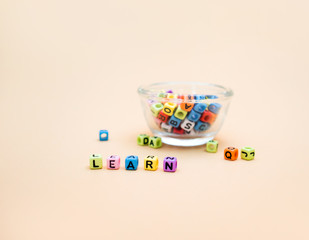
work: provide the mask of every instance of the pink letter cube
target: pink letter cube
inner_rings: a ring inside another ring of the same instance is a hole
[[[165,172],[175,172],[177,168],[177,158],[175,157],[165,157],[163,161],[163,168]]]
[[[120,167],[120,157],[116,155],[111,155],[111,156],[107,158],[107,169],[118,170]]]

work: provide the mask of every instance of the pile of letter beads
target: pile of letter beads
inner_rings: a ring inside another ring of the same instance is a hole
[[[190,135],[191,134],[200,133],[208,130],[216,119],[222,104],[216,103],[206,103],[207,99],[215,99],[219,97],[212,95],[179,95],[171,93],[164,92],[160,92],[157,97],[158,101],[153,100],[149,101],[150,109],[157,124],[162,130],[169,133],[182,134]]]
[[[137,141],[138,145],[144,146],[148,145],[150,147],[154,148],[158,148],[162,147],[162,141],[160,137],[154,136],[151,137],[146,134],[140,134],[139,136],[138,134]]]
[[[149,155],[144,159],[144,169],[150,171],[156,171],[158,168],[159,164],[159,160],[157,156]],[[163,161],[163,170],[166,172],[176,172],[177,168],[177,158],[175,157],[165,157]],[[128,170],[133,170],[133,171],[138,169],[139,160],[138,156],[132,155],[130,155],[126,157],[125,162],[125,169]],[[101,169],[103,168],[103,164],[102,157],[100,154],[92,154],[90,157],[90,169]],[[107,158],[107,169],[112,170],[118,170],[120,167],[120,157],[116,155],[112,155]]]
[[[227,160],[234,161],[238,159],[238,149],[234,147],[229,147],[224,150],[224,158]],[[243,147],[241,150],[241,158],[245,160],[253,160],[255,156],[255,149],[251,147]]]
[[[109,136],[108,130],[100,130],[99,135],[99,140],[102,141],[107,141]]]
[[[218,141],[216,140],[211,140],[207,142],[206,147],[206,151],[212,153],[216,153],[218,149]]]

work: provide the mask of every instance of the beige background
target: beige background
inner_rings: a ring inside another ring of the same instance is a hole
[[[308,187],[308,126],[309,54],[308,1],[277,0],[247,1],[243,0],[195,1],[71,1],[67,0],[43,1],[19,1],[1,0],[0,5],[0,230],[0,240],[72,239],[308,239],[309,202]],[[205,153],[204,147],[182,148],[165,146],[157,150],[137,146],[135,138],[140,132],[149,132],[144,120],[136,90],[139,85],[159,81],[204,81],[230,86],[235,93],[228,117],[218,137],[221,144],[217,154]],[[129,154],[136,154],[141,158],[148,154],[157,154],[161,160],[166,155],[178,156],[180,169],[174,174],[163,173],[161,168],[155,172],[146,172],[141,168],[136,172],[120,171],[88,171],[88,156],[92,153],[101,153],[105,158],[110,154],[118,154],[123,158]],[[249,162],[241,160],[233,162],[223,160],[223,149],[230,145],[241,147],[247,145],[256,147],[256,160]],[[104,128],[110,130],[110,142],[98,142],[98,130]]]

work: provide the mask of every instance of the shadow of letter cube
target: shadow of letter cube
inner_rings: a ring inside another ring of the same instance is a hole
[[[138,156],[130,155],[131,156],[127,156],[125,160],[125,169],[128,170],[137,170],[138,166]]]
[[[224,152],[224,156],[225,160],[228,160],[233,161],[237,160],[238,156],[238,149],[233,147],[229,147],[225,149]]]
[[[160,148],[162,146],[162,142],[160,137],[154,136],[149,138],[149,142],[148,146],[152,147],[153,148]]]
[[[211,140],[207,142],[206,147],[206,151],[212,153],[216,153],[218,149],[218,141],[214,140]]]
[[[149,141],[149,136],[146,134],[140,134],[139,136],[138,134],[137,141],[138,145],[139,145],[143,146],[148,145]]]
[[[156,171],[158,168],[158,158],[159,157],[150,155],[148,156],[144,159],[144,169],[147,170],[152,171]]]
[[[90,157],[90,169],[102,169],[103,165],[102,156],[99,154],[92,154]]]
[[[102,141],[107,141],[109,136],[108,130],[100,130],[99,135],[99,140]]]
[[[111,155],[111,156],[107,158],[107,169],[114,170],[118,170],[120,167],[120,157],[116,155]]]
[[[163,170],[166,172],[175,172],[177,169],[177,158],[175,157],[165,157],[163,161]]]
[[[241,150],[241,158],[245,160],[253,160],[255,156],[255,149],[251,147],[243,147]]]

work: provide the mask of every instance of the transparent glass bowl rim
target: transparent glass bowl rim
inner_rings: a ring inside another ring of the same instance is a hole
[[[233,96],[233,92],[230,88],[222,86],[222,85],[215,84],[202,82],[182,82],[178,81],[180,82],[160,82],[147,85],[143,85],[138,88],[138,93],[143,96],[148,97],[146,96],[151,96],[152,93],[153,95],[153,91],[149,90],[153,87],[160,86],[173,89],[172,88],[173,86],[182,85],[206,87],[211,87],[222,90],[218,92],[215,93],[217,94],[219,98],[228,98]]]

